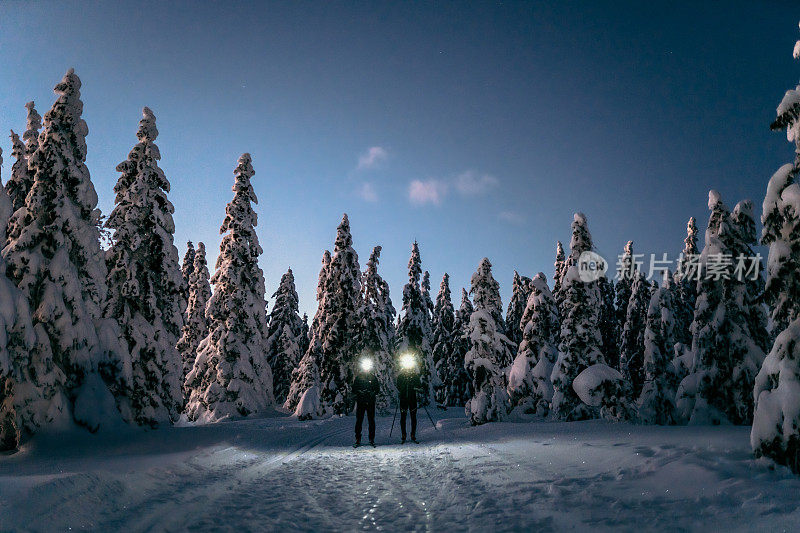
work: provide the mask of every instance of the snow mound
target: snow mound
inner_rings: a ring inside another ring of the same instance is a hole
[[[318,385],[312,386],[304,392],[300,400],[294,413],[300,420],[308,420],[318,415],[320,404],[320,390]]]
[[[610,385],[620,390],[624,383],[624,379],[620,372],[604,364],[600,363],[591,366],[581,372],[574,380],[572,384],[573,389],[582,401],[586,404],[593,407],[601,407],[604,396],[603,390]]]

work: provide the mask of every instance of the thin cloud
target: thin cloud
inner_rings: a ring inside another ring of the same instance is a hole
[[[503,221],[515,225],[523,225],[525,222],[525,217],[521,214],[516,212],[510,211],[503,211],[498,214],[498,218]]]
[[[446,194],[447,188],[446,184],[439,180],[433,179],[425,181],[419,180],[414,180],[410,183],[408,195],[411,202],[416,205],[432,204],[437,206],[441,204],[442,200]]]
[[[373,203],[378,201],[378,197],[377,193],[373,184],[368,182],[364,182],[357,190],[356,193],[362,200]]]
[[[365,170],[374,168],[384,161],[385,161],[388,156],[388,151],[380,146],[372,146],[365,153],[359,156],[357,170]]]
[[[494,176],[490,174],[482,174],[472,171],[466,171],[456,176],[454,182],[455,188],[461,194],[467,196],[473,196],[485,193],[499,184],[499,180]]]

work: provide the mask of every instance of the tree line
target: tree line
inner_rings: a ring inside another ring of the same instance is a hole
[[[317,310],[311,321],[300,314],[292,269],[283,274],[268,314],[264,275],[260,268],[252,158],[245,152],[234,168],[233,198],[225,209],[219,257],[210,276],[203,243],[189,245],[182,264],[175,246],[169,182],[160,167],[155,115],[145,107],[132,150],[119,166],[114,210],[105,218],[97,208],[97,196],[85,163],[87,126],[82,118],[81,81],[71,69],[55,87],[56,101],[42,119],[30,101],[22,139],[12,131],[12,172],[0,194],[0,384],[0,449],[15,449],[23,436],[76,423],[92,431],[122,422],[153,427],[186,419],[205,422],[260,413],[279,405],[303,419],[347,414],[352,407],[351,386],[359,357],[372,357],[380,384],[379,409],[389,411],[397,399],[394,379],[398,354],[412,353],[420,364],[423,402],[462,408],[473,425],[512,418],[575,420],[603,418],[653,424],[751,424],[754,452],[800,470],[800,303],[800,190],[795,179],[800,168],[800,88],[787,92],[772,129],[785,129],[796,146],[795,162],[782,167],[770,180],[763,206],[761,243],[770,247],[766,280],[757,267],[751,277],[715,275],[717,256],[753,257],[758,240],[752,202],[745,199],[729,209],[715,190],[709,193],[709,218],[701,249],[696,219],[690,218],[678,268],[652,284],[636,265],[632,241],[625,246],[615,279],[604,275],[588,281],[581,275],[582,256],[595,248],[585,215],[575,213],[568,256],[558,241],[551,285],[541,271],[531,278],[514,273],[512,296],[505,313],[489,259],[481,260],[456,310],[446,273],[433,302],[429,272],[423,270],[418,242],[412,245],[400,312],[394,308],[388,285],[379,273],[381,246],[375,246],[362,272],[346,213],[338,226],[332,252],[324,251],[317,289]],[[105,231],[111,234],[108,248],[100,246]]]

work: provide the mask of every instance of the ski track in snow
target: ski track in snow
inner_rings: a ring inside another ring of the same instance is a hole
[[[391,416],[378,418],[378,447],[351,448],[354,417],[302,423],[290,418],[267,418],[147,432],[130,432],[106,437],[78,434],[66,439],[38,439],[14,456],[0,456],[0,531],[88,530],[103,531],[251,531],[370,530],[403,531],[624,530],[747,530],[770,531],[794,530],[800,517],[800,478],[750,456],[747,427],[657,427],[599,422],[563,423],[502,423],[470,428],[458,412],[437,413],[439,430],[435,432],[423,411],[419,421],[422,444],[397,444],[399,430],[388,443]]]

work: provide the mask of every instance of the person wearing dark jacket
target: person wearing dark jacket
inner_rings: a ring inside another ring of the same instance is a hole
[[[411,441],[416,443],[417,413],[417,389],[421,389],[421,382],[415,358],[411,355],[407,354],[401,358],[400,362],[401,366],[396,382],[399,395],[399,406],[401,414],[400,420],[401,436],[401,443],[405,443],[407,435],[406,428],[406,414],[410,413],[411,424],[410,433]]]
[[[375,430],[375,419],[376,397],[380,388],[378,380],[374,373],[372,359],[365,358],[360,361],[359,370],[356,374],[353,385],[353,392],[356,402],[355,447],[360,446],[363,421],[366,412],[368,422],[368,434],[370,443],[374,448]]]

